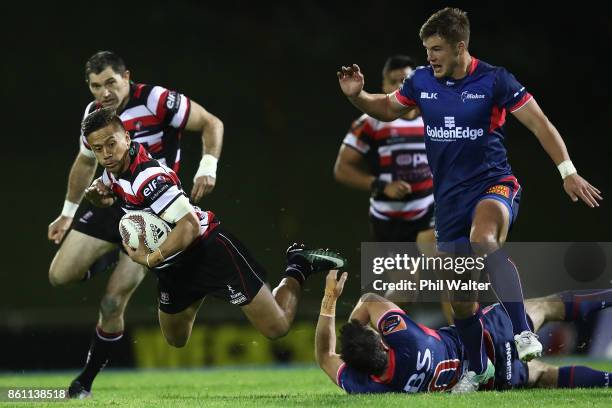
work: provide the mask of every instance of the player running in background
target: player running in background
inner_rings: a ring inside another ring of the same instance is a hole
[[[139,249],[134,249],[124,246],[132,260],[151,269],[158,278],[159,312],[160,327],[168,343],[181,348],[188,341],[197,312],[206,295],[218,297],[240,307],[253,326],[270,339],[279,338],[287,333],[293,321],[303,285],[311,274],[345,265],[345,260],[336,253],[325,250],[309,250],[297,244],[291,245],[287,251],[287,265],[284,277],[272,292],[265,284],[266,272],[252,257],[240,241],[227,231],[211,211],[203,211],[192,205],[182,191],[180,181],[173,171],[148,155],[143,146],[131,140],[121,121],[111,109],[100,109],[87,116],[83,122],[83,133],[94,152],[98,161],[106,170],[86,191],[86,197],[98,206],[110,206],[116,201],[128,210],[144,210],[152,212],[170,224],[172,229],[160,247],[153,252],[147,250],[141,236]]]
[[[143,278],[145,273],[141,265],[135,263],[124,253],[117,254],[121,238],[118,231],[118,221],[124,213],[117,205],[107,208],[96,208],[86,201],[79,206],[85,190],[91,183],[97,167],[95,156],[81,133],[80,149],[69,174],[67,195],[62,214],[48,226],[48,238],[60,246],[50,266],[49,279],[53,286],[62,286],[90,278],[93,271],[103,269],[116,262],[100,304],[99,318],[84,369],[71,385],[68,391],[71,397],[80,398],[88,395],[95,377],[100,370],[108,361],[123,335],[124,327],[124,312],[130,297]],[[213,189],[216,181],[216,164],[221,152],[223,133],[223,125],[221,121],[198,104],[180,93],[157,86],[135,83],[130,80],[130,74],[121,58],[110,51],[102,51],[93,55],[85,65],[86,82],[95,100],[87,105],[84,116],[101,107],[111,107],[118,110],[121,119],[132,137],[140,142],[157,159],[177,172],[180,160],[180,138],[184,130],[195,131],[201,135],[204,153],[195,177],[191,197],[196,202]]]
[[[349,393],[424,392],[446,391],[453,388],[464,370],[465,349],[454,326],[434,330],[413,321],[395,304],[375,294],[367,294],[362,297],[352,312],[348,322],[340,330],[341,354],[336,354],[335,304],[343,289],[346,273],[337,280],[337,271],[331,270],[328,275],[316,331],[315,348],[317,362],[333,382]],[[535,360],[526,363],[519,360],[513,337],[512,323],[499,303],[484,309],[482,319],[484,331],[484,340],[488,355],[495,367],[495,376],[481,388],[500,390],[525,387],[550,388],[609,387],[612,373],[581,366],[557,367]],[[612,306],[612,290],[600,291],[570,291],[541,298],[525,300],[527,315],[532,329],[536,332],[545,323],[551,321],[574,321],[593,318],[597,311]]]
[[[486,268],[493,287],[511,320],[519,356],[524,361],[541,354],[542,346],[529,328],[526,317],[520,280],[516,267],[501,248],[517,215],[520,187],[509,166],[503,141],[504,137],[503,125],[508,111],[534,133],[561,173],[564,189],[573,201],[582,200],[591,207],[597,207],[601,197],[599,191],[578,175],[559,132],[546,117],[535,100],[505,68],[496,67],[472,57],[468,51],[470,28],[466,13],[458,9],[446,8],[433,14],[420,29],[420,36],[427,53],[429,66],[418,69],[404,81],[401,89],[391,94],[370,94],[364,91],[364,78],[357,65],[342,68],[338,75],[340,86],[347,97],[359,109],[380,120],[391,121],[416,108],[421,111],[425,125],[428,161],[433,171],[437,243],[441,252],[453,252],[469,246],[480,256],[487,255]],[[473,390],[473,383],[486,382],[493,374],[493,368],[488,365],[482,339],[481,310],[473,308],[472,303],[455,301],[453,305],[456,324],[469,358],[471,375],[465,375],[465,390]]]

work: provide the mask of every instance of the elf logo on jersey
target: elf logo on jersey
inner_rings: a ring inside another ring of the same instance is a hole
[[[467,127],[456,126],[455,117],[449,117],[444,117],[444,127],[432,127],[428,125],[426,127],[426,133],[433,141],[452,142],[461,139],[475,140],[484,135],[484,129],[481,128],[475,129]]]

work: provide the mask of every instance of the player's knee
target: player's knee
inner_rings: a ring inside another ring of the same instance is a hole
[[[177,348],[181,348],[185,347],[188,341],[188,336],[170,337],[167,336],[166,338],[167,343],[171,346]]]
[[[451,303],[453,311],[455,317],[460,318],[466,318],[473,315],[476,307],[474,302],[468,301],[453,301]]]
[[[279,320],[272,322],[265,327],[260,330],[263,335],[267,338],[271,340],[275,340],[284,337],[289,331],[290,326],[286,319]]]
[[[51,286],[56,287],[65,286],[73,281],[69,278],[69,274],[54,262],[51,265],[49,269],[49,275],[48,275]]]
[[[124,300],[123,296],[114,294],[105,294],[102,299],[100,306],[100,311],[104,319],[105,318],[109,318],[121,316],[123,314],[124,304]]]

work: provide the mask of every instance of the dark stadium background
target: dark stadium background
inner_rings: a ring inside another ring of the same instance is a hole
[[[284,264],[284,248],[294,240],[336,248],[346,253],[352,262],[350,279],[338,313],[345,316],[359,295],[359,245],[368,238],[366,194],[344,188],[333,180],[332,169],[338,147],[351,121],[360,115],[341,94],[334,71],[342,64],[359,63],[366,76],[366,90],[379,90],[382,62],[390,54],[407,53],[423,64],[426,56],[417,35],[419,27],[432,12],[448,4],[440,2],[287,2],[277,5],[248,2],[137,2],[121,4],[84,2],[66,7],[56,4],[18,6],[4,15],[1,29],[3,42],[1,73],[3,92],[2,288],[0,298],[1,369],[78,367],[85,355],[106,277],[69,289],[51,289],[46,276],[56,246],[46,240],[47,225],[59,214],[64,197],[68,172],[78,148],[79,124],[85,104],[92,99],[84,82],[83,62],[94,52],[109,48],[124,57],[134,80],[178,89],[224,120],[225,139],[215,192],[201,204],[217,213],[228,229],[238,234],[267,269],[270,283],[277,284]],[[570,201],[563,190],[559,174],[533,135],[510,117],[507,126],[507,144],[513,168],[524,188],[520,216],[509,239],[516,241],[610,241],[612,222],[608,201],[612,185],[609,166],[611,157],[609,63],[602,62],[612,38],[608,11],[521,2],[473,2],[455,5],[468,9],[472,24],[471,53],[480,59],[509,68],[534,96],[563,136],[581,174],[604,192],[606,199],[598,210]],[[127,313],[127,330],[137,327],[157,335],[154,279],[149,275],[134,296]],[[219,327],[246,322],[237,309],[209,299],[200,311],[199,322]],[[323,276],[310,279],[298,317],[306,329],[315,323],[323,280]],[[189,133],[183,139],[181,177],[188,190],[200,155],[200,137]],[[135,352],[127,341],[124,355],[115,359],[115,365],[133,365]],[[289,359],[286,352],[275,350],[277,360]]]

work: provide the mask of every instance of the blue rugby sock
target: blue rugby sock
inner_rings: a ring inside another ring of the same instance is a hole
[[[565,306],[565,321],[587,320],[590,315],[595,312],[603,309],[612,306],[612,289],[602,290],[571,290],[562,292],[558,294]]]
[[[609,387],[612,373],[604,371],[599,371],[583,366],[565,366],[559,368],[557,388],[579,388]]]
[[[523,295],[520,278],[517,268],[504,251],[501,248],[487,255],[485,263],[488,272],[491,285],[510,319],[512,323],[514,334],[519,334],[524,331],[530,331],[531,329],[528,323],[525,307],[523,301]]]
[[[469,370],[479,374],[483,373],[486,368],[487,362],[487,357],[484,345],[484,330],[481,319],[483,316],[481,309],[479,307],[475,314],[467,318],[463,319],[454,318],[454,322],[460,338],[465,348],[469,362]]]

